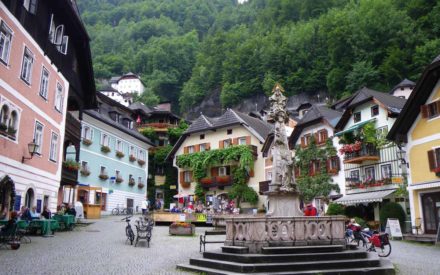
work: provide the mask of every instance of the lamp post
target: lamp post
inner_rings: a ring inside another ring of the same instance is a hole
[[[35,154],[37,150],[39,145],[35,143],[35,140],[34,140],[28,144],[28,151],[30,155],[30,157],[27,157],[23,156],[22,159],[22,163],[24,163],[24,160],[28,160],[32,159],[34,154]]]

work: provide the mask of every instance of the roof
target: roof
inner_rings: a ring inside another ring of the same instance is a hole
[[[350,100],[350,102],[347,106],[341,118],[337,124],[335,128],[338,130],[342,130],[345,126],[351,116],[351,111],[356,107],[372,100],[376,100],[382,104],[385,109],[390,113],[397,116],[401,111],[404,105],[405,105],[406,99],[393,96],[389,94],[380,92],[364,87],[357,91]]]
[[[440,55],[434,59],[432,63],[427,66],[412,92],[399,116],[391,129],[387,137],[388,138],[397,142],[407,142],[407,134],[417,118],[420,112],[420,107],[425,104],[432,92],[439,79],[440,69]]]
[[[289,144],[292,149],[304,128],[312,125],[321,123],[325,121],[332,127],[335,128],[343,113],[332,109],[325,106],[315,104],[303,117],[297,124],[295,128],[289,138]]]
[[[384,190],[372,192],[368,192],[352,194],[345,195],[341,198],[334,201],[336,203],[347,205],[353,205],[361,203],[376,202],[382,202],[384,198],[396,191],[396,189],[392,189],[390,190]]]
[[[102,103],[100,109],[101,107],[100,113],[96,109],[90,110],[84,110],[84,112],[92,117],[113,127],[131,136],[152,146],[155,146],[150,140],[141,134],[135,129],[130,129],[125,126],[124,125],[113,120],[109,115],[110,112],[114,112],[116,108],[123,110],[125,113],[121,114],[123,119],[127,119],[134,120],[130,116],[132,111],[128,108],[123,105],[100,93],[97,93],[97,96]]]
[[[401,81],[401,82],[391,89],[390,94],[394,92],[396,89],[401,88],[409,87],[412,88],[416,85],[416,83],[410,80],[405,78],[405,79]]]
[[[101,88],[99,92],[112,92],[122,94],[119,91],[108,85],[104,86],[102,89]]]
[[[209,131],[210,130],[214,130],[230,126],[238,125],[242,125],[252,133],[256,137],[261,141],[259,142],[264,142],[265,138],[268,136],[272,129],[272,125],[259,119],[255,118],[243,113],[236,111],[232,109],[227,109],[220,117],[210,118],[202,114],[195,120],[179,139],[176,143],[172,150],[166,158],[172,158],[186,138],[188,136],[193,133]]]

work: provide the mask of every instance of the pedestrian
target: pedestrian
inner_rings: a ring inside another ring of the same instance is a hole
[[[145,215],[148,213],[148,203],[147,199],[144,199],[141,204],[142,214]]]
[[[314,207],[312,203],[308,203],[310,204],[307,204],[304,210],[304,216],[317,216],[317,211],[316,207]]]

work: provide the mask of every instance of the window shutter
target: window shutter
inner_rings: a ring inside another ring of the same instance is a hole
[[[232,145],[237,145],[238,143],[238,138],[233,138],[232,141]]]
[[[429,152],[428,150],[428,155],[429,167],[432,172],[436,167],[436,162],[435,157],[434,150],[430,150]]]
[[[338,172],[340,171],[340,160],[338,156],[333,157],[335,158],[336,162],[336,167],[335,167]]]
[[[303,137],[305,136],[301,137],[301,147],[304,148],[305,146],[305,137]]]
[[[198,145],[195,145],[195,152],[200,152],[200,144],[196,144]]]
[[[189,151],[188,146],[185,146],[184,149],[184,154],[188,154]]]
[[[315,142],[315,144],[320,144],[319,139],[319,132],[315,132],[313,135]]]
[[[249,172],[249,176],[252,177],[254,177],[254,171],[252,167]]]
[[[437,110],[436,108],[437,112],[436,115],[439,115],[440,113],[440,100],[438,100],[434,103],[437,105]]]
[[[193,182],[193,171],[190,171],[189,174],[190,182]]]
[[[226,166],[226,175],[230,175],[231,174],[230,171],[230,166]]]
[[[223,140],[220,140],[219,143],[219,149],[223,149],[224,147],[224,145]]]
[[[181,171],[180,174],[180,183],[183,184],[184,182],[184,171]]]
[[[326,170],[329,174],[331,167],[332,169],[331,164],[331,159],[332,158],[326,160]]]
[[[210,143],[205,143],[205,150],[208,151],[210,150]]]
[[[246,145],[251,145],[251,136],[246,136]]]
[[[428,118],[429,115],[428,110],[428,105],[423,105],[419,108],[421,108],[421,112],[422,118]]]
[[[328,138],[328,133],[327,129],[326,129],[322,130],[322,132],[323,138],[322,143],[326,143],[326,142]]]
[[[313,161],[310,161],[309,166],[309,176],[313,176]]]
[[[212,167],[211,170],[211,176],[213,177],[218,176],[218,167]]]

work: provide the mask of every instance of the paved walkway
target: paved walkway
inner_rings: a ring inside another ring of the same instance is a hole
[[[190,237],[177,237],[168,235],[168,226],[156,226],[153,230],[153,236],[150,248],[145,246],[137,247],[131,246],[125,243],[125,222],[120,221],[121,217],[112,216],[98,220],[93,224],[86,227],[78,227],[72,232],[59,232],[52,238],[32,237],[32,244],[23,244],[18,251],[0,249],[0,274],[121,274],[192,274],[176,270],[175,266],[180,263],[188,263],[190,257],[201,257],[199,250],[199,235],[208,228],[198,227],[196,236]],[[393,250],[389,258],[396,265],[398,274],[421,274],[425,275],[440,274],[440,247],[430,246],[398,241],[392,241]],[[207,250],[219,249],[222,244],[207,244]],[[209,236],[212,238],[224,238],[224,236]]]

